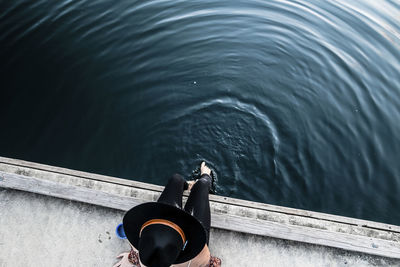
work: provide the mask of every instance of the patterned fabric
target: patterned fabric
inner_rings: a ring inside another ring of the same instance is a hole
[[[130,264],[131,262],[134,266],[135,267],[141,267],[139,259],[139,256],[137,252],[132,249],[131,250],[128,257]],[[211,256],[210,259],[209,265],[206,267],[220,267],[221,265],[221,259],[220,259],[216,257]]]
[[[221,259],[220,259],[216,257],[211,256],[210,258],[210,262],[208,267],[220,267],[221,265]]]
[[[130,250],[132,251],[130,251],[128,259],[130,263],[131,263],[135,266],[133,267],[141,267],[139,259],[139,256],[137,252],[132,249]]]

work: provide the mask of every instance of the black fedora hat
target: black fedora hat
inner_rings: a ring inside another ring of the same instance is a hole
[[[170,205],[158,202],[150,202],[138,205],[129,210],[124,216],[123,221],[123,225],[125,233],[131,245],[138,249],[139,247],[140,232],[144,224],[150,220],[159,219],[167,220],[179,226],[183,231],[186,238],[187,242],[183,249],[179,254],[177,258],[173,264],[179,264],[190,260],[199,254],[206,244],[206,231],[202,224],[196,218],[180,208]]]

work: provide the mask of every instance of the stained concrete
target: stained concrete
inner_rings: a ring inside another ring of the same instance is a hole
[[[116,262],[115,256],[129,248],[128,243],[116,237],[114,231],[116,225],[122,221],[123,212],[93,205],[69,201],[48,196],[6,189],[0,189],[0,266],[14,267],[27,266],[111,266]],[[384,258],[319,246],[260,236],[239,233],[223,230],[212,229],[210,239],[210,247],[212,254],[221,257],[224,266],[249,266],[253,267],[274,266],[400,266],[400,260]]]

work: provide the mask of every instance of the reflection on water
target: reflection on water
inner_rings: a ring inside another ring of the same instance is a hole
[[[0,62],[1,106],[0,155],[161,184],[172,172],[180,172],[188,176],[202,159],[208,161],[218,172],[218,194],[275,204],[400,224],[400,214],[395,212],[400,205],[400,78],[400,5],[394,1],[268,1],[247,0],[221,1],[135,1],[85,0],[67,1],[22,0],[0,2]]]

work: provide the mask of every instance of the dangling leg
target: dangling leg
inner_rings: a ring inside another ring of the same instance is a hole
[[[207,245],[209,241],[210,223],[210,213],[209,196],[209,192],[211,185],[211,181],[212,181],[211,177],[207,174],[203,174],[192,187],[190,194],[185,206],[184,210],[186,211],[198,219],[202,224],[206,230],[207,238]]]
[[[178,174],[174,174],[169,180],[158,200],[157,202],[159,202],[182,208],[182,199],[183,191],[187,189],[188,188],[188,184],[182,176]]]

